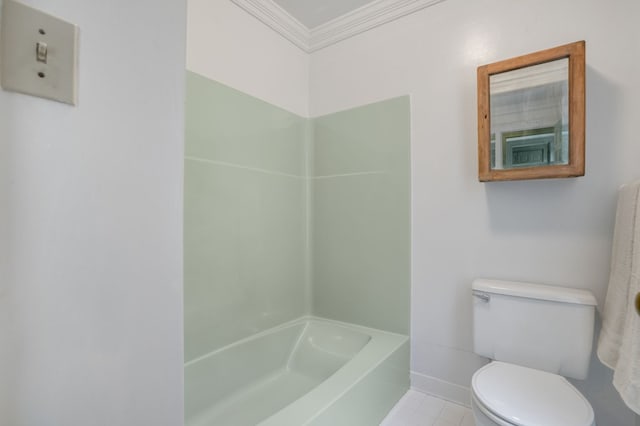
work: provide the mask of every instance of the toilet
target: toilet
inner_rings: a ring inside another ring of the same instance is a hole
[[[592,346],[596,301],[592,293],[585,290],[517,282],[477,279],[472,283],[474,336],[474,352],[493,361],[474,372],[472,380],[472,409],[477,426],[595,426],[593,409],[586,399],[565,377],[583,379],[587,377]]]

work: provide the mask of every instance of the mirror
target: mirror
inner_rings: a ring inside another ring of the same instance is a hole
[[[478,127],[479,181],[487,181],[573,177],[584,175],[585,57],[585,43],[583,41],[483,66],[478,68]]]

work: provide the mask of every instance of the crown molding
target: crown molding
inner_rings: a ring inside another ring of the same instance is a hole
[[[230,0],[234,3],[279,33],[305,52],[310,53],[397,19],[442,2],[446,0],[376,0],[353,11],[338,17],[322,25],[309,29],[272,0]]]
[[[308,53],[310,52],[309,47],[310,32],[308,28],[288,13],[272,0],[230,0],[235,4],[243,9],[286,38],[296,46]]]
[[[384,24],[442,2],[446,0],[376,0],[359,8],[312,29],[309,41],[309,50],[313,52]]]

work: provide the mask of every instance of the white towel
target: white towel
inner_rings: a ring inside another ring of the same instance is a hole
[[[620,190],[616,215],[609,285],[603,315],[603,323],[597,350],[598,357],[603,363],[614,370],[613,384],[627,405],[640,415],[640,316],[636,313],[634,304],[635,296],[640,290],[640,181],[636,183],[624,186]]]

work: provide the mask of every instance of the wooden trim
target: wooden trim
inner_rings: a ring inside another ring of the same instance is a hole
[[[491,172],[490,166],[491,162],[490,107],[489,100],[489,75],[487,66],[480,66],[477,72],[478,104],[478,157],[479,177],[480,181],[485,181],[490,176]]]
[[[585,40],[478,67],[477,71],[478,109],[478,174],[480,182],[514,180],[575,177],[584,175],[585,169]],[[511,169],[498,169],[492,170],[490,166],[491,148],[491,128],[489,79],[491,75],[549,62],[564,58],[569,58],[569,165],[556,165]]]
[[[569,139],[570,148],[569,159],[569,164],[576,176],[583,176],[585,173],[585,156],[586,96],[585,42],[581,41],[571,45],[569,60]]]

